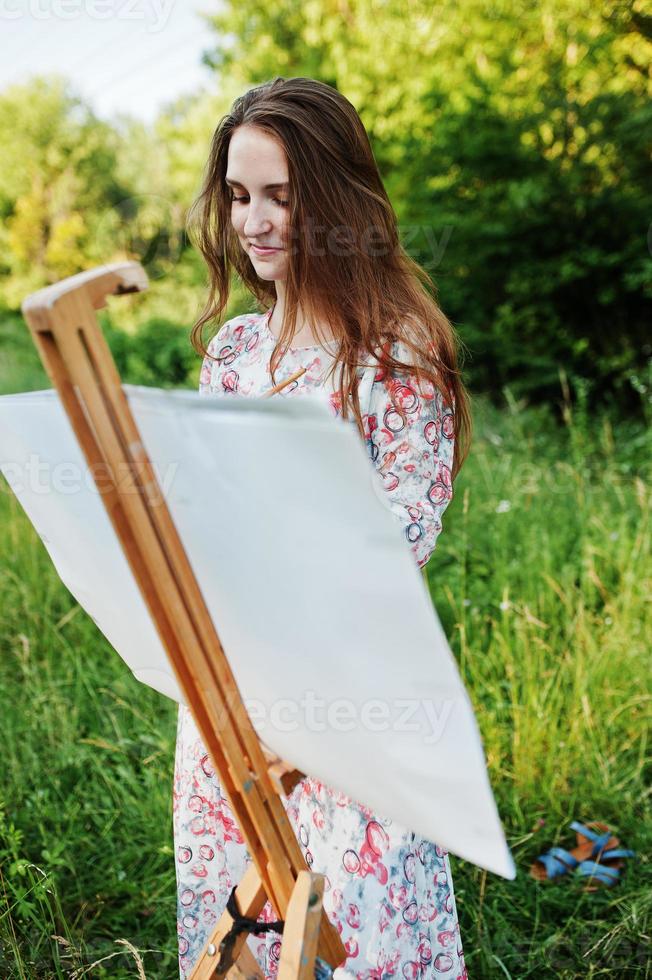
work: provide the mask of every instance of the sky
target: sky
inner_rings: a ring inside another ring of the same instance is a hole
[[[160,108],[177,96],[208,87],[212,74],[200,64],[202,51],[209,46],[213,35],[198,14],[217,12],[220,0],[52,0],[0,0],[0,93],[13,83],[23,82],[35,74],[58,72],[71,79],[75,92],[88,100],[100,118],[109,119],[117,113],[128,113],[147,123],[152,122]]]

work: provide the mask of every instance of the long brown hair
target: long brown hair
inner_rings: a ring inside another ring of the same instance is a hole
[[[333,87],[310,78],[278,76],[241,94],[215,129],[200,194],[189,210],[188,227],[209,268],[209,292],[205,307],[191,330],[191,344],[204,358],[209,354],[201,335],[206,322],[221,320],[228,301],[233,269],[261,306],[268,308],[276,301],[275,283],[259,278],[231,223],[231,194],[225,182],[230,139],[237,128],[244,125],[256,127],[283,146],[288,164],[290,230],[293,244],[287,270],[284,319],[270,362],[272,379],[294,336],[299,304],[320,343],[320,320],[339,345],[334,363],[340,367],[339,383],[342,417],[347,418],[351,409],[364,439],[358,394],[360,358],[371,354],[387,377],[396,371],[411,371],[419,384],[425,378],[441,390],[446,404],[454,409],[454,479],[468,453],[472,427],[469,397],[462,380],[457,357],[463,343],[434,298],[436,288],[429,274],[405,252],[400,242],[396,216],[383,185],[364,125],[352,104]],[[389,351],[393,340],[402,340],[411,355],[411,361],[396,360]]]

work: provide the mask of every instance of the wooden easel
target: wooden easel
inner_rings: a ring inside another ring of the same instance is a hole
[[[253,861],[235,892],[238,915],[256,920],[268,898],[285,925],[278,980],[313,980],[316,955],[334,968],[345,960],[346,954],[338,934],[322,909],[323,876],[309,873],[279,794],[290,789],[302,775],[266,753],[250,720],[213,623],[142,442],[108,346],[94,312],[105,306],[107,297],[146,290],[147,276],[137,261],[108,265],[72,276],[28,296],[21,307],[47,372],[57,391],[96,482],[102,500],[231,805]],[[263,977],[246,943],[247,932],[237,934],[227,961],[217,965],[234,920],[225,910],[191,975],[194,980],[227,975],[232,978]],[[212,720],[220,718],[219,731]]]

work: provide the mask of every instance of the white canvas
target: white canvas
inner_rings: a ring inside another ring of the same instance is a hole
[[[380,484],[354,426],[332,417],[325,405],[314,399],[210,399],[191,391],[172,391],[124,385],[130,406],[255,727],[271,750],[298,768],[481,867],[511,879],[516,875],[489,784],[481,740],[471,705],[436,612],[397,518],[388,510]],[[55,390],[0,396],[0,468],[41,538],[63,582],[140,680],[170,698],[184,699]]]

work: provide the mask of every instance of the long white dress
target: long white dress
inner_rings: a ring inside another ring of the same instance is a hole
[[[448,856],[446,850],[308,776],[297,785],[284,804],[309,867],[325,876],[324,908],[339,930],[347,953],[346,963],[335,971],[335,979],[379,980],[386,977],[464,980],[466,973]],[[385,377],[372,361],[362,370],[359,398],[369,456],[390,509],[405,530],[406,542],[421,567],[429,559],[441,529],[441,516],[452,498],[453,414],[443,404],[441,392],[409,376]],[[173,798],[180,978],[188,977],[228,899],[251,859],[189,709],[179,706]],[[200,379],[200,393],[217,397],[258,396],[273,387],[268,364],[276,341],[269,328],[271,310],[263,314],[244,314],[228,321],[210,343],[209,351],[218,361],[204,360]],[[304,366],[307,373],[274,397],[298,397],[304,393],[326,398],[336,416],[341,410],[333,376],[327,377],[335,346],[289,349],[276,375],[279,382]],[[247,939],[266,978],[276,977],[281,939],[273,932]],[[391,404],[390,387],[406,415],[405,425]],[[259,919],[269,921],[277,917],[268,902]],[[400,345],[393,350],[403,361],[409,358]]]

